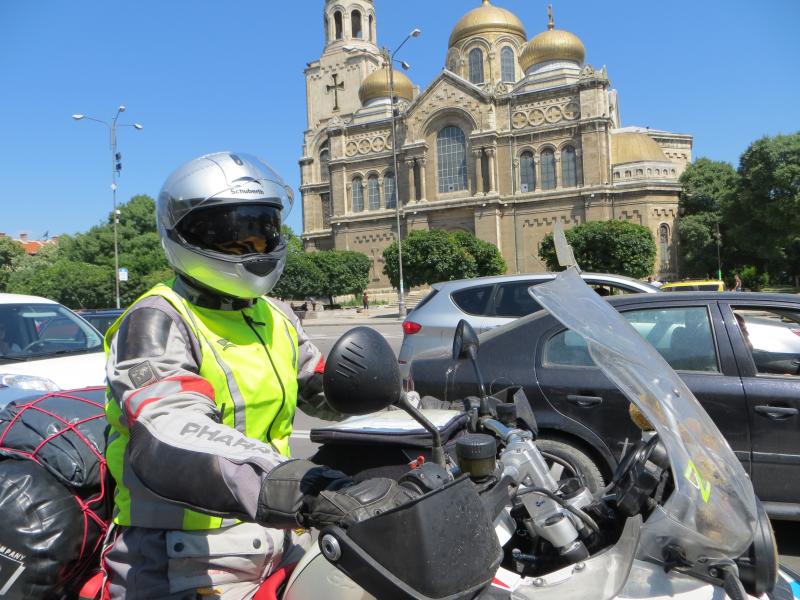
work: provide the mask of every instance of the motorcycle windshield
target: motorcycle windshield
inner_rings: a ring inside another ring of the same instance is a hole
[[[741,464],[720,432],[690,390],[659,353],[607,302],[584,283],[575,267],[570,267],[550,282],[531,287],[528,292],[563,325],[583,337],[594,362],[628,399],[638,407],[654,427],[668,452],[676,490],[649,516],[642,529],[642,549],[645,555],[660,561],[667,546],[677,544],[691,563],[701,558],[721,559],[738,557],[750,546],[754,535],[756,520],[756,502],[751,483]]]

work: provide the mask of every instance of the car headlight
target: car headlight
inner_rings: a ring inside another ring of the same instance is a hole
[[[51,380],[43,377],[31,375],[0,373],[0,387],[12,387],[22,389],[41,391],[56,391],[60,390],[59,386]]]

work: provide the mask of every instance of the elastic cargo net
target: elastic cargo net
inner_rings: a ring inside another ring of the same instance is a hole
[[[13,402],[0,409],[0,522],[0,598],[57,598],[72,591],[91,570],[99,565],[99,552],[108,527],[110,503],[106,462],[104,457],[106,421],[104,411],[104,388],[90,388],[82,390],[34,395]]]

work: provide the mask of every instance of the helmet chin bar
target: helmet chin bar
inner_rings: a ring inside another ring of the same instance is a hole
[[[284,268],[286,253],[286,245],[282,244],[268,255],[241,257],[227,256],[219,253],[181,245],[168,235],[163,237],[165,253],[169,264],[188,281],[193,282],[193,287],[204,290],[209,290],[216,297],[226,299],[251,300],[267,294],[276,284]],[[261,268],[251,270],[246,267],[252,261],[260,263]]]

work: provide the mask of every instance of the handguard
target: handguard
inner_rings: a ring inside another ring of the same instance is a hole
[[[323,554],[330,562],[373,596],[385,600],[458,600],[472,598],[491,581],[502,559],[502,552],[491,521],[472,482],[466,476],[394,509],[352,525],[346,530],[336,526],[328,526],[320,532],[319,544]]]

